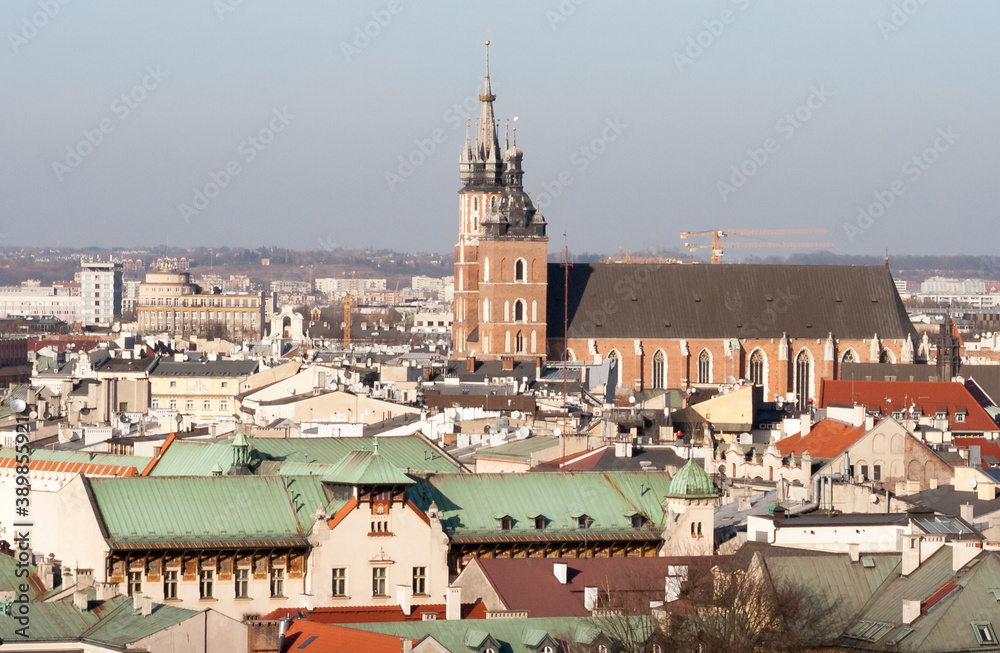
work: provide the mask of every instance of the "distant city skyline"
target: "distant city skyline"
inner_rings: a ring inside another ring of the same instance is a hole
[[[500,133],[516,115],[518,145],[524,150],[525,186],[549,221],[553,252],[566,240],[575,253],[680,247],[679,232],[719,228],[828,229],[830,234],[790,240],[832,240],[837,255],[989,253],[995,221],[989,201],[998,167],[997,86],[985,83],[1000,61],[992,27],[1000,23],[1000,6],[988,2],[928,3],[917,0],[769,4],[740,0],[672,5],[586,1],[415,4],[402,0],[335,5],[313,1],[284,5],[222,0],[139,5],[11,0],[0,9],[6,44],[0,55],[0,85],[6,89],[0,210],[0,244],[31,246],[279,246],[297,249],[374,248],[448,253],[457,238],[458,157],[468,118],[474,135],[484,64],[483,40],[491,39],[491,74]],[[789,250],[754,250],[760,256],[788,254]]]

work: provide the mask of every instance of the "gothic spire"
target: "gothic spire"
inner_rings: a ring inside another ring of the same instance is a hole
[[[493,109],[493,102],[496,96],[492,95],[489,70],[489,40],[484,42],[486,47],[486,68],[483,93],[479,97],[481,104],[481,109],[476,146],[476,152],[480,160],[487,162],[494,161],[499,163],[500,157],[499,146]]]

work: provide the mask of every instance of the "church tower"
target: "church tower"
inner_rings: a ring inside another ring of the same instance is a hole
[[[481,103],[475,145],[471,143],[467,124],[466,141],[460,156],[460,214],[459,238],[455,251],[454,290],[453,355],[459,358],[479,355],[482,351],[480,335],[480,312],[479,283],[481,276],[479,257],[479,241],[483,231],[483,221],[488,211],[497,205],[503,185],[503,156],[499,144],[493,108],[494,95],[491,90],[488,49],[490,41],[486,41],[486,69],[483,92],[479,97]]]

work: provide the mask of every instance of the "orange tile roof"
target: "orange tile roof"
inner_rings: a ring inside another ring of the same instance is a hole
[[[135,467],[129,466],[112,465],[91,463],[73,463],[62,461],[32,459],[28,462],[30,471],[37,472],[46,472],[72,474],[80,473],[94,477],[126,477],[138,475]],[[15,458],[6,458],[0,458],[0,468],[14,468],[18,464]]]
[[[913,406],[917,414],[933,417],[936,412],[946,412],[953,431],[963,432],[974,431],[999,431],[999,427],[978,403],[963,384],[954,382],[894,381],[856,381],[844,380],[834,381],[824,380],[821,386],[819,403],[821,408],[831,405],[864,405],[868,411],[875,411],[887,416],[895,411],[906,410]],[[957,413],[966,413],[964,422],[957,422],[954,418]]]
[[[266,621],[281,619],[287,617],[325,624],[380,623],[414,621],[423,621],[423,615],[427,613],[438,613],[443,620],[446,613],[446,604],[421,604],[412,606],[411,615],[404,615],[399,605],[375,606],[350,606],[317,608],[309,611],[298,608],[279,608],[261,618]],[[486,619],[486,607],[481,601],[473,604],[462,604],[462,619]]]
[[[362,651],[369,653],[398,653],[403,650],[402,638],[394,636],[369,632],[355,629],[303,620],[294,620],[286,633],[285,644],[281,653],[301,650],[307,653],[355,653]]]
[[[980,453],[983,458],[981,466],[987,469],[989,466],[985,458],[991,456],[1000,460],[1000,445],[997,441],[984,438],[972,437],[954,437],[952,443],[957,447],[961,449],[966,449],[971,446],[980,446]]]
[[[786,456],[791,454],[802,455],[807,450],[812,458],[831,459],[840,454],[861,438],[866,431],[862,428],[854,428],[847,424],[827,419],[816,423],[808,434],[803,437],[799,433],[776,442],[776,447],[781,454]]]

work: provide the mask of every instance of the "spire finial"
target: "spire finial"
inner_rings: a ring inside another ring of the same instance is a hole
[[[510,134],[509,129],[509,122],[505,122],[505,136],[504,151],[506,152],[509,148],[509,138]]]

